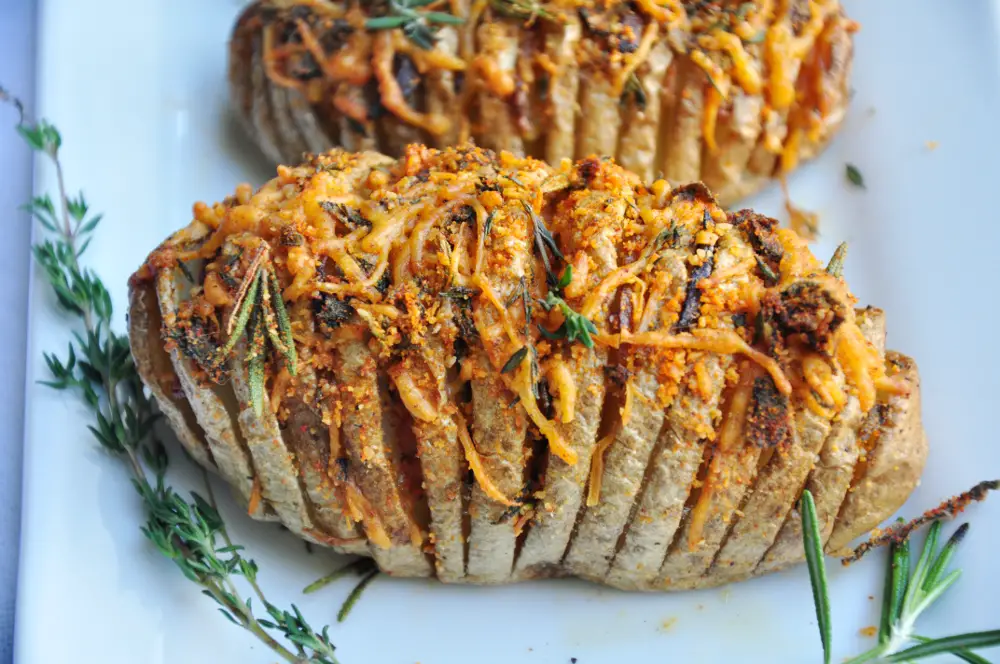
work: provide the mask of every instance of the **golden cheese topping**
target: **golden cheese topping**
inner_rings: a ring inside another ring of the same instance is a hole
[[[325,377],[315,405],[330,428],[330,462],[341,456],[340,428],[345,391],[356,390],[351,378],[330,372],[343,345],[364,342],[389,377],[401,405],[415,421],[433,422],[443,408],[455,409],[465,458],[486,493],[502,504],[514,502],[491,482],[467,428],[461,404],[441,403],[436,379],[417,357],[428,342],[449,350],[456,395],[462,383],[490,374],[499,378],[510,404],[566,464],[579,463],[577,452],[562,439],[558,423],[573,422],[580,393],[565,358],[603,347],[623,358],[626,373],[640,364],[656,371],[658,406],[669,406],[689,369],[707,354],[739,355],[756,374],[769,377],[777,393],[831,416],[844,407],[847,393],[856,395],[864,411],[897,388],[877,350],[864,340],[854,316],[855,300],[840,277],[828,274],[799,235],[747,210],[726,215],[702,184],[672,188],[661,180],[647,186],[610,160],[591,158],[556,169],[539,161],[467,146],[438,151],[414,144],[396,161],[375,153],[328,152],[296,167],[278,167],[278,176],[255,192],[245,185],[220,204],[194,206],[194,221],[155,250],[132,279],[148,279],[181,263],[195,281],[164,335],[212,378],[222,380],[239,338],[246,336],[256,356],[265,356],[264,383],[279,421],[288,417],[280,396],[300,381],[302,361]],[[382,529],[346,483],[352,515],[377,537]],[[617,387],[621,423],[629,420],[636,393],[627,379]],[[314,323],[283,337],[284,311],[312,317]],[[737,240],[745,249],[728,268],[715,269],[716,258]],[[740,428],[727,418],[719,443],[729,448]],[[693,377],[701,393],[711,392],[713,377],[695,369]],[[594,453],[590,475],[599,478],[602,453]],[[600,480],[592,481],[588,501],[598,500]]]
[[[706,73],[702,131],[708,149],[715,152],[717,117],[731,103],[735,88],[748,95],[762,95],[761,124],[773,127],[772,114],[784,117],[795,107],[781,136],[767,131],[762,144],[778,156],[780,170],[793,168],[801,133],[816,138],[824,133],[834,101],[846,91],[831,88],[829,72],[843,65],[839,44],[858,28],[845,17],[838,0],[716,0],[712,1],[650,0],[628,3],[605,0],[481,0],[461,3],[438,0],[407,14],[394,9],[390,3],[349,0],[258,0],[243,13],[234,34],[234,52],[248,49],[259,38],[266,75],[276,84],[301,90],[314,105],[327,100],[358,127],[370,132],[372,121],[386,112],[436,138],[455,128],[443,112],[424,109],[420,91],[430,73],[443,71],[455,73],[456,104],[467,112],[471,91],[484,90],[517,106],[524,140],[532,140],[537,130],[529,110],[523,101],[537,88],[542,108],[557,101],[541,89],[560,76],[561,68],[570,64],[591,76],[606,76],[612,92],[624,100],[655,45],[665,41],[681,60],[686,57]],[[572,63],[541,46],[547,38],[564,30],[581,32],[583,39],[573,48]]]

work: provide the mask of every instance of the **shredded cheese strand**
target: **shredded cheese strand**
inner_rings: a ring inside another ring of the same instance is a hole
[[[707,330],[698,329],[690,333],[672,334],[662,331],[643,332],[635,334],[623,333],[618,336],[618,344],[638,345],[706,351],[728,354],[741,353],[761,366],[770,374],[778,390],[786,396],[791,394],[791,384],[776,361],[750,346],[733,330]],[[602,335],[601,340],[610,341],[609,337]]]
[[[597,443],[592,457],[589,478],[588,493],[586,503],[589,508],[595,506],[599,503],[604,469],[604,455],[606,451],[616,439],[617,431],[609,434],[604,437]]]
[[[345,501],[352,519],[356,522],[361,523],[369,542],[383,549],[391,549],[392,543],[379,516],[373,509],[369,501],[350,481],[345,484]]]
[[[457,421],[459,439],[462,446],[466,460],[478,484],[487,496],[505,506],[510,506],[515,503],[505,496],[501,490],[493,483],[485,469],[483,462],[474,445],[465,420],[460,412],[456,412],[455,416]]]

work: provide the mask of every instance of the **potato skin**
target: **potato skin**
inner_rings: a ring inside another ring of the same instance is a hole
[[[662,180],[648,184],[608,160],[586,159],[557,171],[543,162],[466,146],[439,151],[412,145],[403,159],[334,151],[288,169],[254,193],[244,186],[221,204],[194,206],[196,220],[155,249],[130,282],[132,347],[141,374],[197,462],[216,467],[258,518],[276,518],[300,537],[337,550],[372,556],[387,574],[435,577],[446,583],[492,584],[571,575],[626,590],[672,591],[726,584],[795,563],[794,506],[810,480],[820,484],[828,551],[835,552],[891,515],[911,493],[924,467],[928,447],[921,422],[919,374],[914,360],[884,348],[880,310],[857,310],[842,278],[828,274],[796,233],[748,210],[726,214],[701,182],[671,189]],[[256,299],[250,325],[268,325],[270,297],[286,298],[295,356],[274,345],[263,368],[263,390],[253,388],[246,339],[233,343],[221,377],[218,360],[243,286],[258,269],[274,270],[267,294]],[[594,325],[590,347],[559,324]],[[709,509],[701,526],[694,520],[703,498]],[[838,467],[860,458],[850,477]],[[850,399],[867,415],[856,419]]]
[[[807,0],[789,2],[785,14],[739,15],[728,9],[695,8],[675,20],[644,14],[623,2],[606,11],[581,0],[579,13],[561,2],[546,7],[548,18],[512,17],[489,6],[473,17],[468,2],[452,3],[467,24],[441,27],[432,52],[417,47],[398,30],[364,31],[369,10],[349,2],[320,5],[304,0],[255,0],[238,18],[229,41],[229,72],[232,107],[264,154],[275,163],[296,163],[304,154],[341,146],[351,150],[374,149],[397,157],[408,143],[419,142],[440,147],[470,139],[484,147],[537,157],[553,164],[594,155],[612,157],[645,179],[662,176],[672,182],[706,181],[725,207],[763,188],[774,178],[819,155],[839,128],[848,109],[854,24],[836,2],[824,4],[815,16]],[[795,37],[795,46],[770,46],[771,34],[787,33]],[[379,64],[386,49],[393,49],[391,72]]]

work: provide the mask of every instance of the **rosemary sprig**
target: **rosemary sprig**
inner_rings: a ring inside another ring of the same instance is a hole
[[[824,664],[829,664],[831,660],[831,614],[825,566],[823,560],[823,545],[813,496],[809,490],[804,490],[800,502],[805,554],[812,587],[819,630],[824,653]]]
[[[915,568],[911,572],[909,534],[903,539],[890,545],[890,554],[878,645],[846,662],[856,664],[877,660],[893,662],[912,661],[936,654],[951,653],[968,661],[981,661],[971,650],[1000,644],[1000,630],[962,634],[936,639],[917,637],[914,633],[915,624],[920,615],[944,594],[959,578],[960,570],[947,571],[958,545],[968,531],[968,524],[961,525],[938,552],[937,545],[941,528],[940,522],[936,521],[930,527]],[[911,641],[920,641],[919,645],[903,649]]]
[[[435,47],[437,25],[459,25],[464,23],[464,19],[447,13],[434,11],[417,11],[423,7],[432,4],[437,0],[389,0],[387,4],[387,14],[367,19],[364,26],[369,30],[401,29],[406,37],[421,49],[430,50]]]
[[[232,544],[216,508],[194,492],[188,501],[165,484],[168,459],[163,444],[152,429],[157,416],[132,359],[127,338],[112,331],[113,310],[110,295],[98,276],[79,264],[101,216],[90,216],[82,194],[73,199],[67,194],[59,154],[62,142],[58,130],[48,122],[27,123],[21,103],[0,87],[0,100],[13,104],[20,113],[17,130],[34,150],[48,158],[55,168],[58,182],[58,204],[48,196],[36,197],[27,207],[48,235],[31,248],[61,306],[78,319],[81,330],[74,333],[65,356],[44,354],[53,379],[44,383],[53,388],[78,390],[94,416],[94,423],[88,427],[104,450],[124,462],[147,513],[142,533],[217,605],[228,620],[247,630],[286,662],[335,664],[334,649],[326,628],[316,632],[293,604],[291,612],[280,609],[268,601],[257,583],[257,563],[241,554],[243,547]],[[244,598],[235,583],[243,577],[271,619],[256,618],[250,597]],[[284,645],[276,637],[288,640]]]
[[[245,337],[248,346],[245,360],[247,368],[252,407],[259,416],[263,412],[268,351],[268,345],[282,356],[285,367],[292,376],[296,375],[297,356],[289,318],[285,307],[279,282],[272,266],[267,262],[268,250],[262,249],[251,262],[248,272],[238,290],[233,310],[226,327],[229,337],[217,355],[214,364],[219,367],[228,360],[239,340]]]
[[[849,660],[844,664],[860,664],[871,661],[906,662],[947,652],[974,664],[983,664],[986,660],[973,653],[972,649],[1000,645],[1000,630],[962,634],[935,639],[915,635],[914,630],[916,619],[959,579],[960,570],[946,572],[958,546],[969,530],[968,524],[962,524],[939,552],[937,546],[942,527],[939,518],[950,514],[947,508],[966,504],[973,499],[981,500],[987,491],[994,488],[995,482],[983,482],[976,487],[919,518],[890,530],[894,536],[890,541],[890,555],[884,590],[878,645],[868,651]],[[805,489],[800,504],[803,526],[803,541],[820,630],[825,662],[830,662],[830,606],[821,541],[811,494]],[[914,569],[910,570],[910,535],[917,526],[932,520],[931,525]],[[911,641],[918,641],[918,645],[903,649]]]

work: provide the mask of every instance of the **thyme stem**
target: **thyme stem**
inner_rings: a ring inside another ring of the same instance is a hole
[[[195,493],[192,502],[183,498],[164,482],[168,461],[162,442],[152,429],[157,417],[152,400],[147,396],[131,355],[128,339],[112,330],[113,311],[110,295],[98,276],[79,264],[101,216],[90,217],[83,196],[72,198],[67,194],[63,169],[59,157],[61,137],[55,127],[44,121],[26,125],[21,103],[0,88],[0,100],[12,103],[21,112],[17,130],[33,149],[46,155],[55,166],[58,185],[58,206],[48,196],[36,197],[26,207],[50,235],[31,247],[61,305],[80,320],[82,333],[74,333],[66,356],[43,355],[53,378],[43,383],[57,390],[79,389],[96,419],[89,429],[106,452],[122,460],[144,505],[147,519],[141,531],[187,578],[201,587],[204,594],[218,602],[220,613],[255,636],[285,662],[298,663],[337,664],[326,628],[319,632],[313,630],[293,604],[291,613],[270,605],[256,580],[257,564],[239,554],[242,547],[233,544],[220,517],[209,485],[210,504]],[[239,575],[246,580],[273,620],[256,618],[250,600],[243,600],[235,580]],[[294,652],[272,636],[279,633],[296,647]],[[226,546],[217,546],[220,537]]]

